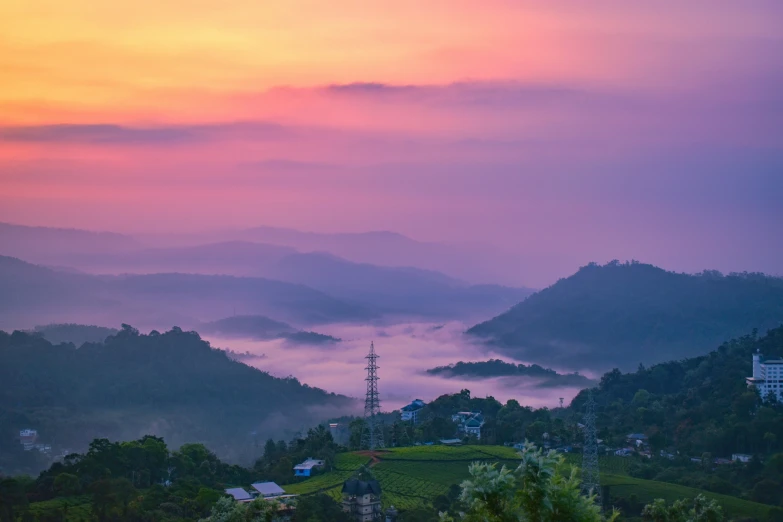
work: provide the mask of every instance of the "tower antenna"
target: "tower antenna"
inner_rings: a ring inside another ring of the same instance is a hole
[[[596,424],[596,404],[593,397],[592,390],[588,390],[588,397],[585,405],[584,422],[584,440],[582,470],[582,493],[585,495],[595,495],[595,500],[598,505],[603,507],[599,471]]]
[[[369,354],[365,357],[368,361],[366,383],[366,393],[364,415],[365,426],[362,435],[362,447],[373,451],[384,447],[383,433],[383,429],[381,421],[379,417],[380,413],[380,402],[378,389],[377,358],[379,357],[375,352],[374,347],[374,343],[371,343]]]

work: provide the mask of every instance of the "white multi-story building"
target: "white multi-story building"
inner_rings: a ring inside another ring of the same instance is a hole
[[[767,360],[763,360],[763,356],[757,351],[753,356],[753,376],[747,378],[748,385],[757,388],[762,399],[765,400],[771,395],[775,396],[778,402],[783,402],[783,359]]]
[[[411,422],[414,424],[418,423],[419,418],[419,414],[425,405],[425,403],[420,399],[416,399],[408,405],[401,408],[401,420],[405,422]]]

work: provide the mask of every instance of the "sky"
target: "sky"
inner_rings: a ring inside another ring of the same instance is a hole
[[[783,9],[781,1],[662,0],[657,2],[464,0],[398,1],[116,0],[9,0],[0,3],[0,222],[132,232],[209,230],[266,225],[325,232],[391,230],[425,241],[481,242],[530,259],[531,284],[542,285],[590,261],[633,258],[686,272],[707,268],[783,273],[783,242],[778,241],[783,214]]]

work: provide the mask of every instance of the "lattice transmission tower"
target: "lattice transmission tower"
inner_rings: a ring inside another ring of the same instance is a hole
[[[364,415],[365,426],[362,435],[362,447],[373,451],[377,449],[384,448],[383,429],[382,423],[380,419],[380,402],[378,388],[378,382],[379,378],[377,373],[378,369],[377,362],[378,356],[375,352],[373,343],[371,343],[370,352],[365,358],[368,359],[366,383],[366,393]]]
[[[592,390],[588,390],[588,398],[585,405],[584,422],[584,441],[582,467],[582,494],[587,495],[593,494],[597,496],[595,500],[599,506],[603,507],[599,473],[598,450],[596,423],[596,404],[593,397]]]

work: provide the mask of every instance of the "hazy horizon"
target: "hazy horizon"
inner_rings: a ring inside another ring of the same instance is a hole
[[[495,0],[477,5],[466,2],[373,4],[292,2],[276,7],[240,0],[227,10],[208,3],[190,6],[185,17],[180,5],[117,0],[96,8],[85,0],[66,5],[37,0],[0,6],[0,67],[7,72],[0,90],[0,221],[141,233],[236,229],[264,225],[322,232],[395,231],[422,242],[467,243],[472,254],[509,258],[483,271],[503,271],[502,280],[541,288],[589,261],[637,259],[678,271],[760,271],[780,275],[783,265],[783,243],[775,240],[783,215],[778,196],[783,188],[783,62],[773,50],[783,46],[783,3],[657,2],[655,6],[608,0],[583,5]]]
[[[392,267],[417,267],[445,273],[474,284],[499,284],[541,290],[574,273],[581,267],[594,262],[601,264],[617,259],[623,262],[633,260],[651,264],[672,272],[695,274],[707,270],[717,270],[725,273],[758,272],[777,277],[783,277],[783,263],[774,258],[765,263],[742,263],[721,257],[702,261],[694,259],[674,259],[667,263],[659,263],[647,258],[617,256],[608,254],[600,257],[577,259],[575,254],[568,256],[539,256],[511,251],[507,245],[475,241],[430,241],[394,230],[367,229],[327,230],[274,227],[256,223],[234,228],[219,228],[184,231],[162,230],[143,232],[92,227],[74,227],[55,224],[32,224],[0,221],[0,225],[5,224],[15,226],[121,235],[137,241],[131,248],[140,253],[171,248],[248,243],[279,246],[303,253],[318,252],[330,253],[348,260]],[[268,240],[243,237],[243,233],[257,229],[266,229],[281,233],[294,232],[298,234],[328,237],[354,237],[389,236],[407,239],[424,246],[431,245],[457,248],[456,252],[467,255],[464,264],[458,259],[453,260],[457,269],[441,266],[442,259],[433,260],[429,263],[405,262],[375,258],[367,259],[337,251],[326,246],[320,248],[297,245],[295,241],[272,239]],[[142,268],[134,270],[100,269],[87,269],[92,273],[118,274],[125,273],[149,273],[157,271]],[[50,265],[5,250],[0,247],[0,255],[8,255],[46,266]],[[227,273],[218,268],[213,271],[191,270],[183,264],[178,271],[200,273]],[[481,260],[481,268],[474,267],[476,260]],[[60,268],[76,268],[66,264]]]

